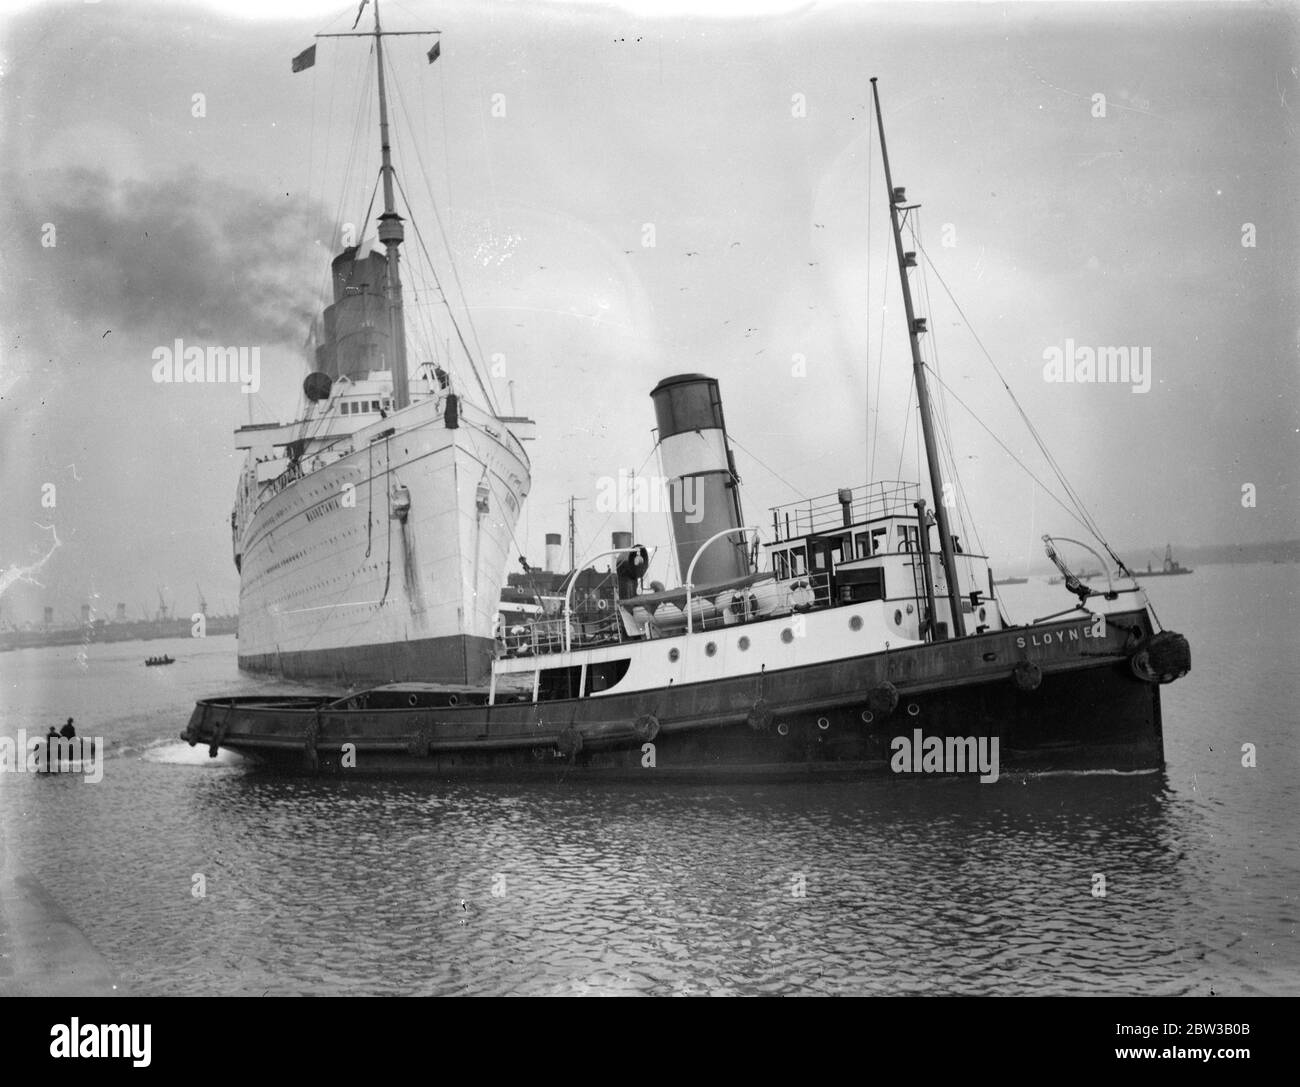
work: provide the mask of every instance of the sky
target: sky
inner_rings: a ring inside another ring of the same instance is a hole
[[[516,533],[519,551],[540,562],[545,532],[566,532],[568,496],[576,496],[578,553],[598,553],[630,517],[595,508],[601,481],[622,469],[654,474],[651,387],[668,374],[697,371],[718,377],[750,523],[770,524],[768,507],[876,479],[921,479],[907,342],[867,79],[878,76],[895,185],[906,186],[925,259],[912,281],[930,328],[924,348],[955,457],[966,532],[1008,573],[1041,559],[1040,535],[1082,529],[1013,458],[1062,494],[1014,405],[1018,402],[1110,541],[1138,567],[1152,548],[1300,537],[1294,480],[1300,431],[1297,353],[1299,7],[1245,3],[777,4],[632,5],[506,1],[426,4],[387,0],[385,30],[441,30],[441,58],[425,62],[431,37],[389,38],[397,169],[425,242],[499,403],[537,420],[532,491]],[[295,418],[306,364],[303,347],[344,223],[361,223],[380,163],[368,42],[322,39],[314,69],[291,75],[289,62],[321,33],[350,29],[354,3],[33,2],[0,9],[0,535],[0,621],[75,617],[81,604],[152,614],[160,595],[180,611],[233,609],[239,587],[230,552],[229,515],[241,458],[232,447],[235,426]],[[175,343],[259,348],[261,388],[154,382],[154,350]],[[1071,346],[1150,357],[1149,384],[1048,381],[1047,360]],[[406,299],[421,359],[452,334],[435,299],[426,292]],[[637,537],[666,545],[665,518],[641,513]],[[418,242],[408,228],[407,267],[418,272]]]

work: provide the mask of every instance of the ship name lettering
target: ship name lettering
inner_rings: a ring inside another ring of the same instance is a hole
[[[1015,640],[1016,648],[1023,649],[1029,645],[1036,646],[1049,646],[1059,644],[1064,644],[1067,640],[1072,642],[1095,637],[1090,626],[1085,625],[1065,631],[1054,631],[1039,635],[1031,635],[1027,644],[1025,636],[1017,636]]]

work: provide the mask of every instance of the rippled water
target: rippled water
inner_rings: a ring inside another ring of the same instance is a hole
[[[1290,618],[1297,597],[1297,566],[1205,567],[1192,576],[1150,583],[1161,619],[1193,640],[1193,674],[1164,691],[1167,769],[1163,774],[1059,776],[994,784],[902,778],[853,784],[703,787],[638,784],[454,785],[412,778],[320,780],[253,774],[232,755],[215,760],[177,740],[195,697],[268,688],[234,669],[234,638],[91,647],[83,664],[73,648],[0,654],[4,696],[0,734],[34,733],[73,714],[82,733],[104,735],[110,751],[103,782],[0,773],[0,810],[11,847],[116,967],[131,992],[160,994],[1025,993],[1300,993],[1297,697],[1300,681]],[[1057,607],[1062,592],[1036,583],[1004,590],[1019,620]],[[167,651],[179,661],[167,669],[143,669],[143,657]],[[1242,768],[1242,743],[1256,744],[1258,767]],[[1105,897],[1094,896],[1095,875],[1105,876]]]

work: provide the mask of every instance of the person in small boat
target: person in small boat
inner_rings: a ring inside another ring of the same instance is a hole
[[[53,746],[58,742],[60,737],[57,729],[51,724],[45,737],[44,765],[42,769],[48,770],[55,756],[56,748]]]
[[[74,737],[76,733],[73,723],[73,718],[69,717],[66,723],[58,733],[65,739],[70,739]]]

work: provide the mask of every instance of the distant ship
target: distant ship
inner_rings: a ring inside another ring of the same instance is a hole
[[[1137,575],[1145,578],[1166,576],[1191,575],[1195,570],[1181,566],[1173,557],[1171,543],[1167,545],[1162,567],[1158,570],[1153,569],[1149,561],[1145,572],[1141,572]]]
[[[1076,575],[1079,581],[1085,581],[1103,576],[1100,570],[1089,570]],[[1061,584],[1068,579],[1062,575],[1057,575],[1049,578],[1048,583],[1052,585]]]
[[[47,607],[44,621],[38,626],[11,627],[0,631],[0,652],[18,649],[113,643],[132,641],[217,636],[238,633],[238,616],[228,614],[209,616],[203,603],[195,614],[203,616],[203,627],[197,628],[195,617],[172,616],[166,606],[161,606],[153,618],[138,620],[126,619],[124,604],[119,604],[114,618],[93,618],[89,606],[83,606],[81,621],[56,624],[53,619],[52,609]]]
[[[1028,577],[1006,577],[1008,578],[995,579],[994,585],[1015,585],[1028,583]]]

